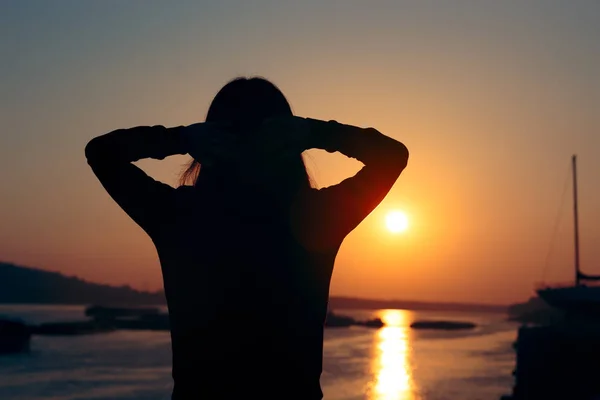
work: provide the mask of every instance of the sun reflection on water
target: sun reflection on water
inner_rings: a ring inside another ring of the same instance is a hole
[[[409,340],[407,332],[408,316],[406,311],[398,310],[384,310],[380,316],[387,326],[379,330],[376,336],[376,352],[373,365],[375,376],[375,381],[369,396],[370,400],[416,400],[409,362]]]

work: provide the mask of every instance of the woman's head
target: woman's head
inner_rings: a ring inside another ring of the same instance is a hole
[[[209,108],[206,118],[206,122],[215,123],[226,123],[232,125],[233,132],[240,135],[251,134],[259,128],[263,121],[270,118],[293,115],[290,105],[283,94],[274,84],[263,78],[258,77],[248,78],[240,77],[229,82],[216,94]],[[289,187],[310,186],[310,180],[301,154],[298,154],[298,159],[290,160],[289,167],[280,176],[283,181],[278,183],[282,188]],[[201,165],[193,159],[181,176],[181,184],[191,183],[196,184],[199,177]],[[221,174],[217,165],[210,168],[205,167],[201,175],[218,175],[223,179],[228,179],[227,174]],[[281,132],[283,136],[287,132]]]
[[[264,119],[279,116],[292,116],[292,110],[284,95],[274,84],[263,78],[254,77],[249,79],[241,77],[228,82],[217,94],[210,105],[206,118],[206,122],[229,122],[240,128],[257,128]]]

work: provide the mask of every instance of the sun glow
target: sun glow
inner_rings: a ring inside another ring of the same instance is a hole
[[[408,218],[406,214],[401,211],[390,211],[386,216],[386,225],[388,229],[391,233],[399,233],[404,232],[408,229],[409,225]]]

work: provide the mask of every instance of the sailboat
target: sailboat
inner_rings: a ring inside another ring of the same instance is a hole
[[[587,314],[594,313],[600,314],[600,286],[587,286],[584,282],[589,282],[600,281],[600,276],[587,275],[580,270],[579,243],[578,202],[577,185],[577,157],[573,154],[572,159],[573,201],[574,231],[574,250],[575,255],[574,260],[575,279],[573,285],[558,287],[545,287],[537,290],[538,295],[550,306],[560,309],[569,313],[583,313]]]

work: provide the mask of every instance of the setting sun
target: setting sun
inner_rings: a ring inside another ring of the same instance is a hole
[[[389,231],[393,233],[398,233],[406,231],[408,228],[408,217],[404,212],[400,211],[390,211],[386,216],[386,225]]]

